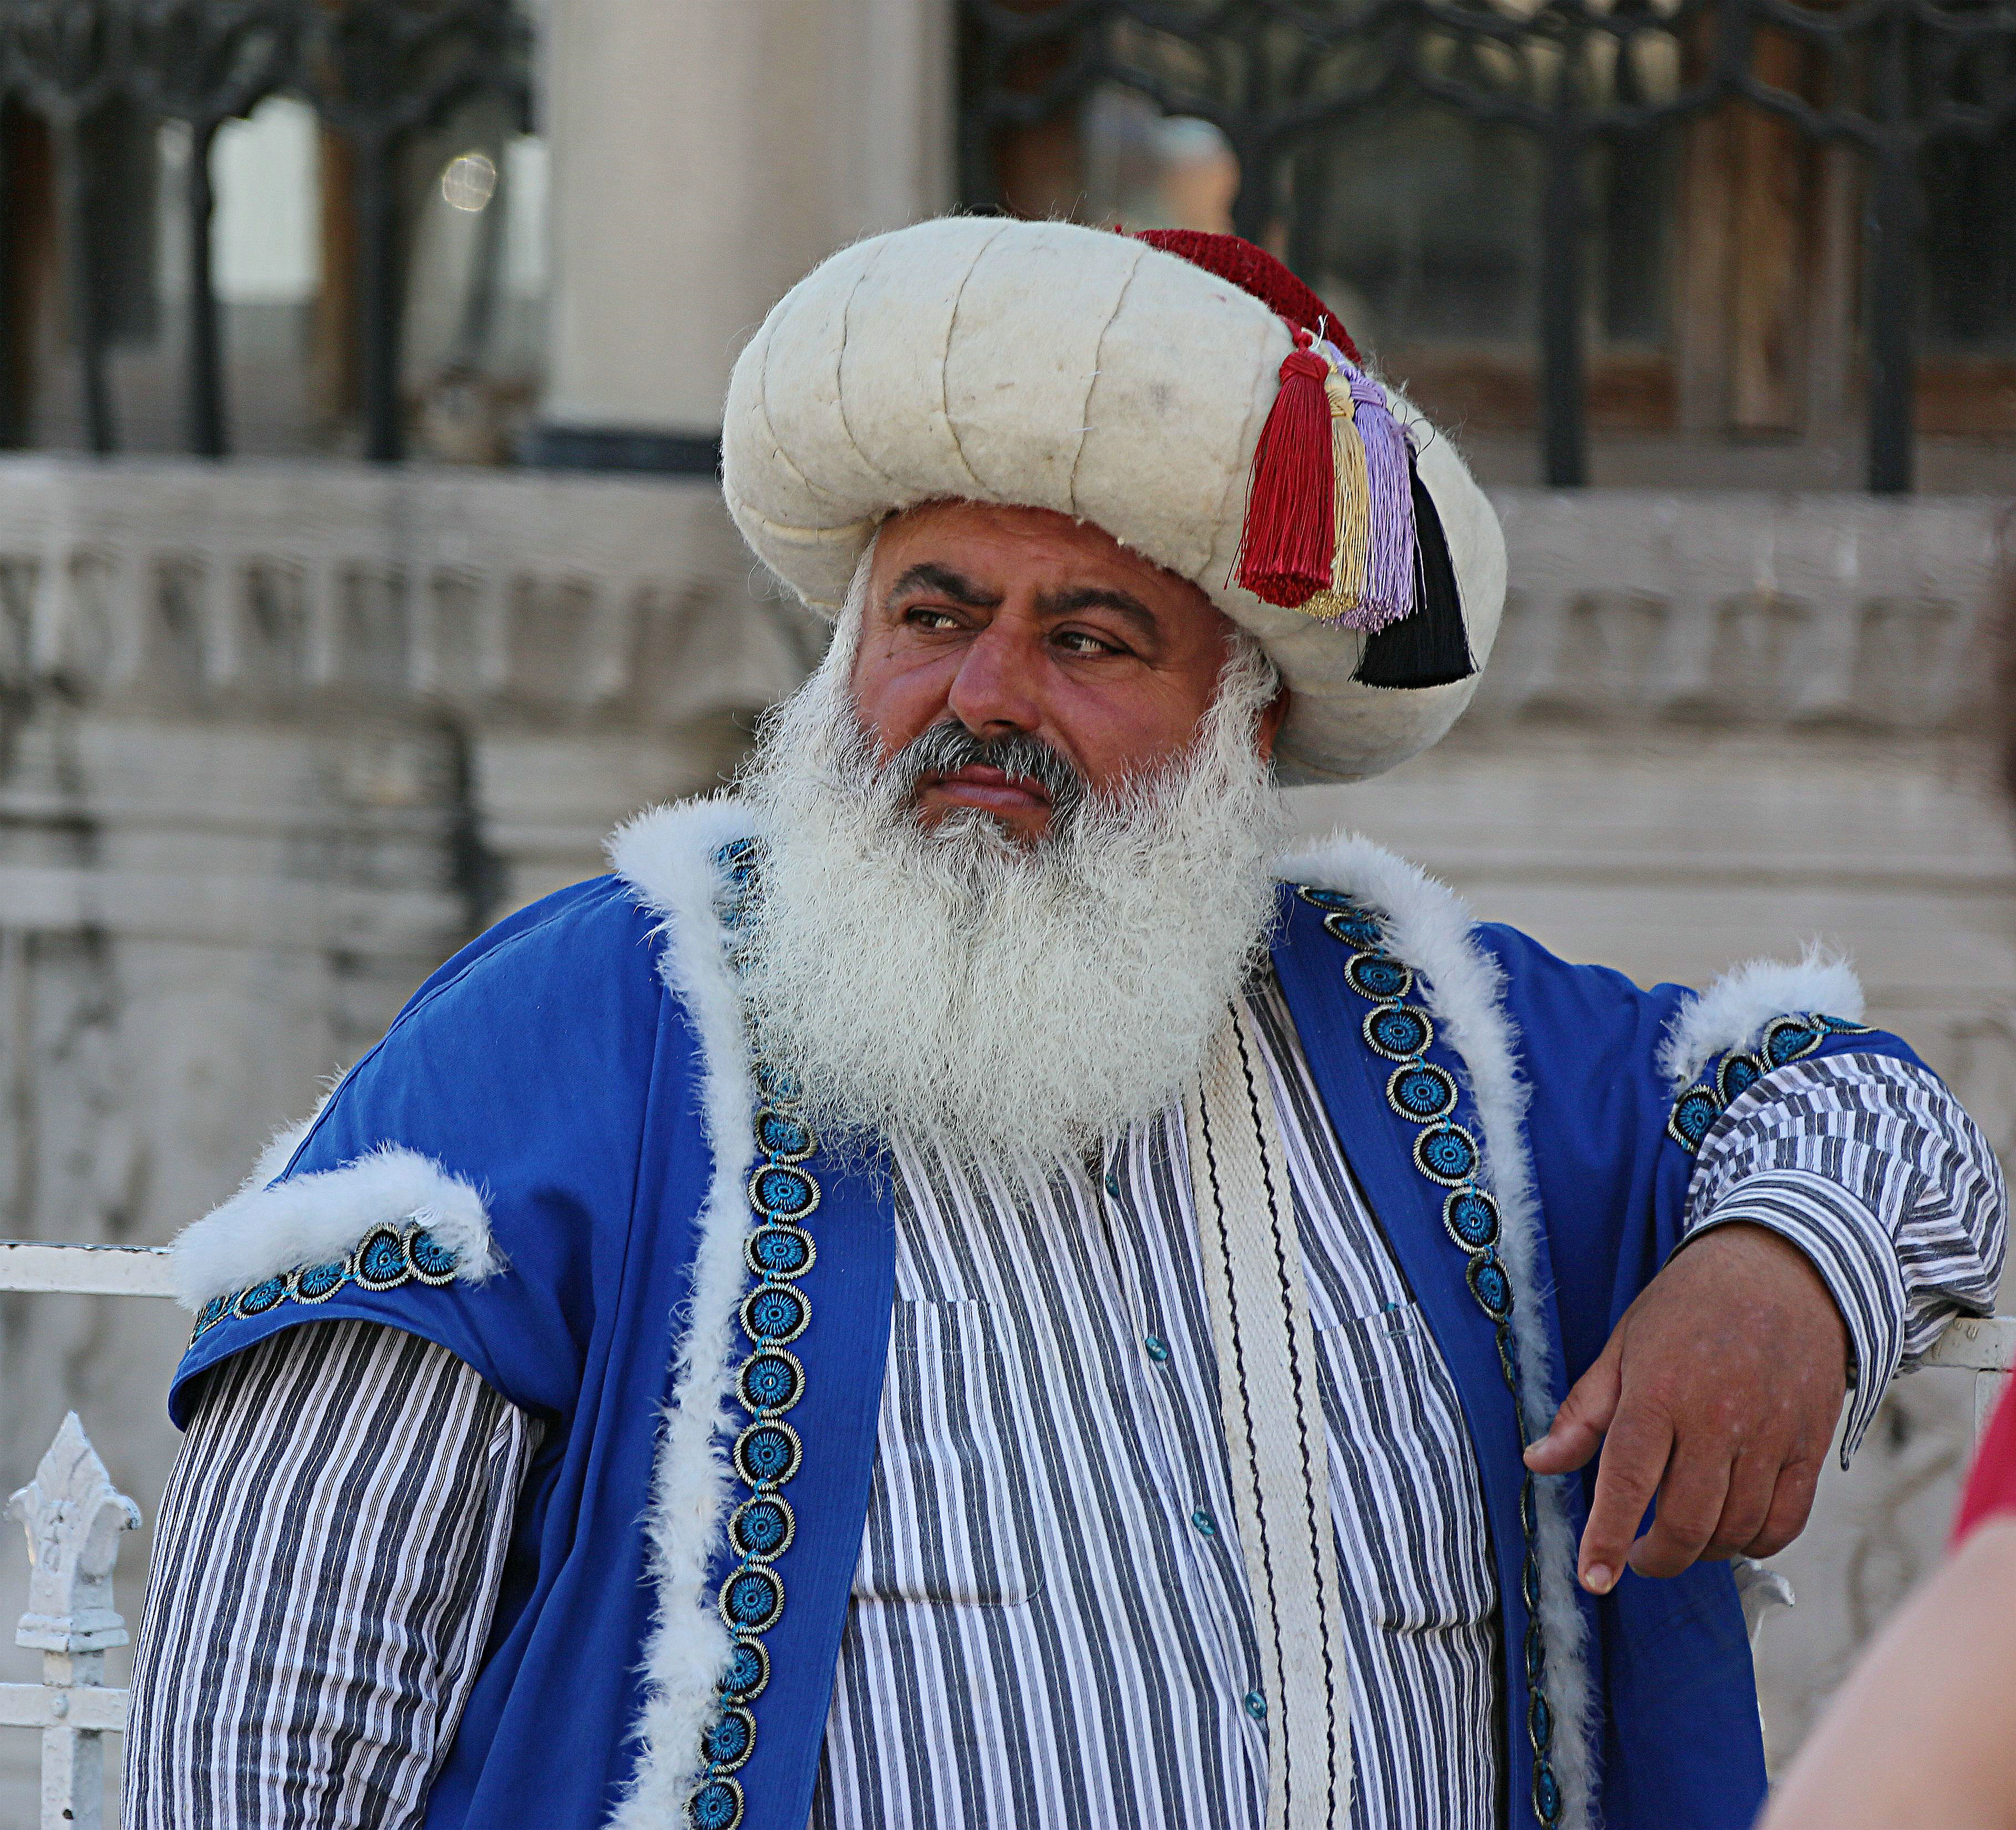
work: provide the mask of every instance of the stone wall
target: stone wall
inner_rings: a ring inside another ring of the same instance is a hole
[[[379,1034],[416,981],[487,919],[599,867],[601,837],[628,811],[710,785],[740,751],[752,714],[798,678],[818,649],[810,620],[765,593],[707,485],[298,466],[0,462],[0,1235],[159,1242],[230,1189],[262,1140]],[[1878,1019],[1898,1024],[1951,1075],[2005,1149],[2016,1141],[2016,865],[1994,781],[1989,705],[2007,538],[1994,505],[1977,501],[1503,491],[1515,587],[1498,656],[1472,714],[1441,748],[1376,784],[1300,796],[1305,825],[1348,820],[1413,854],[1567,955],[1697,982],[1739,958],[1823,934],[1859,956]],[[1802,1602],[1771,1630],[1762,1657],[1773,1746],[1790,1746],[1850,1650],[1936,1550],[1965,1444],[1966,1380],[1937,1373],[1901,1384],[1852,1474],[1829,1480],[1819,1524],[1783,1559]],[[102,1299],[0,1296],[0,1493],[24,1479],[67,1405],[79,1408],[118,1481],[152,1515],[174,1446],[160,1400],[185,1325],[163,1306]],[[0,1738],[0,1773],[23,1771],[34,1738]],[[0,1621],[17,1612],[18,1559],[0,1562]],[[137,1607],[145,1539],[127,1552],[128,1612]],[[15,1795],[0,1789],[0,1825],[26,1821]]]

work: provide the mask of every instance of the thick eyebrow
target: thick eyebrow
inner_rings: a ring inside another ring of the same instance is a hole
[[[991,594],[946,566],[927,561],[913,565],[900,575],[891,587],[885,603],[892,604],[910,591],[921,589],[935,591],[969,609],[996,608],[1003,599],[999,593]]]
[[[1039,596],[1035,601],[1037,613],[1048,620],[1061,619],[1089,609],[1104,608],[1122,617],[1135,625],[1145,641],[1159,644],[1165,635],[1161,624],[1151,611],[1136,597],[1118,587],[1087,585],[1067,588]],[[907,568],[892,584],[884,603],[892,606],[911,591],[934,591],[968,609],[986,609],[999,607],[1004,594],[988,591],[944,563],[923,560]]]
[[[1136,598],[1117,587],[1086,586],[1069,588],[1041,596],[1035,602],[1039,613],[1046,617],[1064,617],[1095,607],[1110,609],[1135,624],[1147,639],[1159,642],[1163,635],[1161,625],[1152,612]]]

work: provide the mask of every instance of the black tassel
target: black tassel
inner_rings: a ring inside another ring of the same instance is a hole
[[[1414,608],[1411,613],[1370,635],[1354,679],[1360,684],[1391,688],[1420,688],[1453,683],[1471,677],[1478,671],[1470,650],[1456,576],[1441,522],[1429,491],[1421,482],[1409,451],[1409,466],[1416,530]]]

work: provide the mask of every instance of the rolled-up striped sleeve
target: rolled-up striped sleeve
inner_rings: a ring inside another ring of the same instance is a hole
[[[1703,1142],[1689,1188],[1686,1235],[1737,1221],[1776,1231],[1806,1253],[1841,1308],[1851,1341],[1855,1391],[1841,1443],[1844,1466],[1865,1435],[1891,1377],[1919,1361],[1956,1312],[1986,1313],[1992,1308],[2006,1244],[2007,1197],[2002,1172],[1984,1136],[1942,1083],[1926,1069],[1888,1057],[1851,1053],[1794,1063],[1768,1073],[1730,1105]]]
[[[128,1830],[401,1830],[422,1822],[429,1784],[453,1736],[486,1642],[517,1501],[539,1428],[443,1347],[376,1323],[342,1319],[291,1328],[225,1362],[209,1378],[164,1498],[134,1669],[124,1796]]]

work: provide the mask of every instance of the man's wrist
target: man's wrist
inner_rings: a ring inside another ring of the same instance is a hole
[[[1887,1229],[1852,1192],[1824,1177],[1803,1170],[1774,1170],[1745,1177],[1731,1185],[1684,1242],[1690,1244],[1710,1233],[1739,1224],[1771,1233],[1804,1257],[1832,1300],[1846,1336],[1848,1382],[1854,1388],[1840,1451],[1844,1467],[1864,1436],[1903,1354],[1906,1294],[1894,1246]]]
[[[1813,1252],[1787,1232],[1763,1220],[1735,1213],[1711,1217],[1683,1240],[1674,1254],[1705,1242],[1737,1250],[1761,1253],[1795,1269],[1831,1314],[1839,1331],[1843,1383],[1846,1388],[1856,1385],[1857,1363],[1854,1336],[1841,1302],[1823,1275]]]

